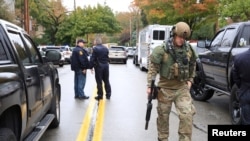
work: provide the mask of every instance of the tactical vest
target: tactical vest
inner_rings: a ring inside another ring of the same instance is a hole
[[[169,43],[165,44],[163,46],[165,53],[163,56],[160,70],[160,74],[170,80],[176,79],[180,81],[186,81],[188,80],[190,76],[189,71],[189,65],[192,53],[191,48],[186,42],[181,48],[176,49]]]

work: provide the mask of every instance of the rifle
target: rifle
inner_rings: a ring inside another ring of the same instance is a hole
[[[148,124],[150,119],[152,107],[153,105],[152,104],[152,100],[156,98],[157,96],[157,89],[155,85],[155,79],[152,79],[151,84],[151,91],[149,96],[147,105],[146,118],[145,130],[149,129],[148,128]]]

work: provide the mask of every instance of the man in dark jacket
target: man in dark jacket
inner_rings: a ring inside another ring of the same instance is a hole
[[[250,125],[250,78],[248,72],[249,74],[250,68],[250,51],[248,48],[248,50],[244,52],[237,55],[236,56],[234,60],[234,66],[232,70],[233,74],[233,79],[236,84],[238,87],[239,88],[238,93],[239,102],[241,110],[241,123],[244,125]]]
[[[111,93],[111,88],[109,80],[109,58],[108,56],[109,52],[108,48],[102,45],[102,41],[101,38],[97,37],[94,42],[95,46],[96,45],[93,49],[92,55],[90,59],[90,68],[93,68],[94,66],[95,73],[95,77],[97,85],[97,96],[94,98],[97,100],[101,100],[103,97],[103,93],[102,82],[104,82],[104,86],[106,94],[106,99],[110,99]]]
[[[79,39],[77,42],[77,46],[73,49],[71,61],[71,71],[72,69],[75,73],[74,80],[74,84],[75,98],[82,99],[88,99],[89,97],[90,96],[86,96],[84,92],[84,89],[86,81],[86,77],[87,69],[89,69],[89,64],[88,55],[87,51],[82,47],[84,47],[84,43],[86,43],[87,42],[82,39]]]

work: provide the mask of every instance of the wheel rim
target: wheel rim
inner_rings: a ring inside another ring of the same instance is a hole
[[[201,79],[200,79],[197,77],[194,78],[194,83],[192,85],[191,90],[190,90],[193,96],[198,97],[203,95],[204,93],[204,85],[205,84],[201,83]]]
[[[234,123],[238,123],[240,120],[241,114],[241,110],[238,102],[236,101],[235,100],[232,104],[232,114],[231,112],[232,116],[232,119]]]

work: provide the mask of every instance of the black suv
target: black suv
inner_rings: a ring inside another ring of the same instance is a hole
[[[244,51],[248,50],[250,46],[250,22],[241,22],[237,23],[231,24],[220,29],[214,37],[209,45],[204,41],[199,41],[197,44],[198,47],[205,47],[209,50],[203,52],[199,54],[199,57],[197,61],[196,74],[195,79],[194,77],[194,82],[191,88],[191,95],[193,99],[201,101],[205,101],[211,98],[215,93],[220,94],[225,94],[230,96],[229,107],[230,116],[233,124],[240,124],[241,120],[241,116],[237,93],[237,87],[233,80],[231,71],[233,64],[233,60],[235,55]]]
[[[36,45],[25,31],[21,28],[13,24],[3,20],[0,20],[0,141],[20,141],[24,140],[31,141],[38,141],[39,139],[48,127],[54,128],[59,126],[60,120],[60,107],[61,87],[60,87],[58,70],[51,62],[60,60],[61,56],[59,52],[55,51],[47,51],[46,55],[42,57]]]

